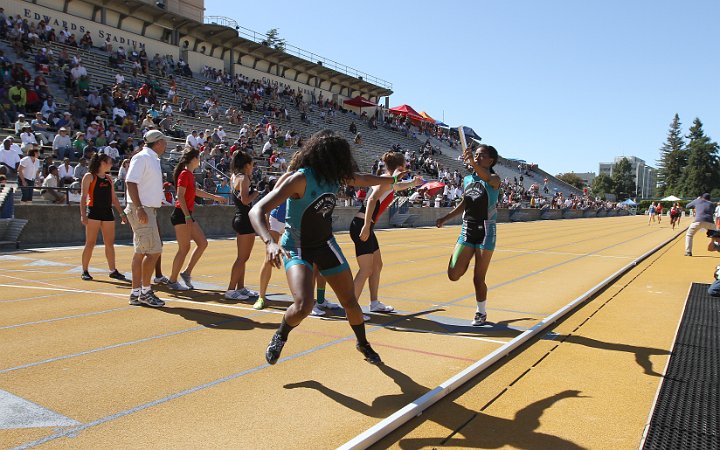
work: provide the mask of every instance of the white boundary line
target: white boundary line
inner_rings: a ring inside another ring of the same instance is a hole
[[[642,449],[645,443],[649,431],[649,427],[654,411],[656,405],[658,401],[660,392],[664,382],[672,355],[672,350],[675,346],[679,332],[679,329],[683,319],[687,306],[693,282],[688,289],[685,302],[677,324],[671,347],[671,352],[667,360],[651,406],[648,415],[643,431],[640,443],[638,449]]]
[[[686,230],[682,230],[675,235],[634,260],[586,292],[552,314],[543,319],[531,328],[513,339],[504,345],[444,382],[375,425],[339,447],[338,450],[365,449],[372,445],[413,418],[422,414],[422,412],[500,360],[564,316],[572,311],[607,285],[616,280],[663,247],[673,241]]]

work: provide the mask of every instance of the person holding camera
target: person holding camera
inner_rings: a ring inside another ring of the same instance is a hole
[[[686,233],[685,250],[685,256],[692,256],[692,251],[693,237],[697,232],[699,228],[703,228],[709,231],[715,230],[715,225],[713,219],[714,205],[710,200],[710,193],[704,193],[704,194],[691,202],[685,207],[689,209],[695,208],[695,218],[688,228]]]

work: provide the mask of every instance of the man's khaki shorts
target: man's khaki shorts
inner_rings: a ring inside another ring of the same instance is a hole
[[[137,216],[138,209],[132,204],[128,204],[125,210],[129,222],[133,230],[133,241],[135,253],[142,254],[160,254],[162,251],[162,244],[157,223],[156,213],[158,209],[147,207],[143,208],[148,218],[147,223],[141,224]]]

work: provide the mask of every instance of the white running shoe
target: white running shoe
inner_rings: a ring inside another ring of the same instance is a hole
[[[237,290],[229,290],[225,292],[224,297],[225,299],[234,300],[245,300],[249,298],[248,296],[243,294],[241,291]]]
[[[342,309],[342,307],[340,304],[331,302],[327,300],[326,300],[321,304],[316,301],[315,306],[322,309],[327,310]]]
[[[239,292],[240,292],[248,297],[258,297],[260,293],[256,292],[246,288],[248,287],[245,287],[239,290]]]
[[[182,279],[187,287],[187,288],[191,289],[195,289],[192,283],[192,279],[191,275],[184,273],[186,272],[182,272],[179,274]]]
[[[177,282],[168,282],[167,285],[169,289],[177,291],[185,291],[189,289],[189,288],[182,284],[176,281]]]
[[[160,276],[162,277],[155,277],[153,280],[155,284],[168,284],[169,282],[169,281],[168,277],[164,276]]]
[[[383,304],[382,302],[377,301],[375,302],[371,302],[370,309],[371,312],[389,313],[394,311],[394,307],[392,306]]]
[[[314,304],[311,314],[313,316],[325,316],[326,314],[326,312],[322,309],[319,307],[317,303]]]
[[[364,322],[369,322],[371,319],[371,317],[367,315],[363,314],[363,318]]]

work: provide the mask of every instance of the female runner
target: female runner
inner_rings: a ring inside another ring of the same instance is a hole
[[[448,220],[462,213],[463,217],[462,229],[448,266],[448,276],[451,281],[458,281],[467,271],[471,259],[475,257],[474,282],[477,309],[471,325],[480,326],[485,324],[487,317],[486,309],[487,287],[485,279],[496,243],[496,207],[501,179],[492,170],[498,159],[498,152],[493,146],[479,145],[474,158],[471,149],[464,149],[464,160],[473,167],[474,173],[464,177],[464,191],[462,201],[451,212],[437,220],[437,226],[442,227]]]
[[[313,290],[313,264],[317,265],[320,272],[331,286],[345,309],[348,321],[357,338],[356,348],[370,364],[378,364],[382,361],[367,341],[362,311],[355,296],[352,276],[349,266],[333,236],[331,223],[333,211],[337,200],[336,195],[341,184],[368,186],[380,184],[393,184],[403,172],[397,171],[393,177],[382,177],[356,173],[357,165],[351,153],[349,143],[341,137],[321,133],[314,134],[305,144],[298,155],[298,170],[287,178],[283,184],[258,202],[250,211],[250,220],[266,246],[266,258],[279,268],[283,256],[289,286],[293,296],[293,303],[286,311],[279,328],[273,336],[265,354],[267,362],[274,365],[279,358],[291,330],[299,325],[310,313],[314,305]],[[265,222],[265,215],[287,199],[286,228],[279,244],[273,240]]]

